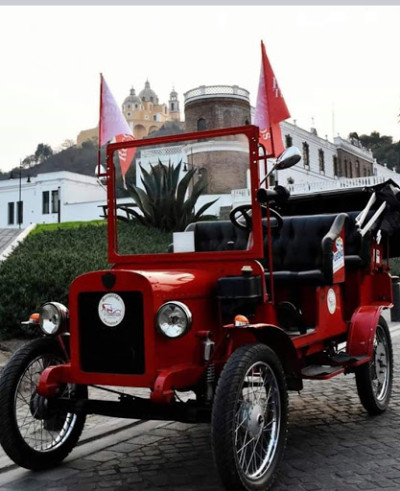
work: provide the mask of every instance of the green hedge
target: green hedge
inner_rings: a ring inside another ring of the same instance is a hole
[[[6,261],[0,265],[0,338],[5,339],[11,337],[36,335],[37,331],[33,333],[19,323],[23,320],[27,320],[30,314],[37,311],[41,304],[47,301],[58,301],[67,305],[69,286],[75,277],[86,272],[109,268],[107,257],[107,231],[104,221],[87,224],[76,224],[40,226],[21,243]],[[137,253],[166,251],[171,239],[170,234],[165,234],[153,229],[148,229],[138,224],[129,223],[120,225],[119,237],[124,246]]]

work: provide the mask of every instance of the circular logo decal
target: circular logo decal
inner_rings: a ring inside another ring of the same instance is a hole
[[[100,319],[105,325],[112,327],[119,325],[123,319],[125,314],[125,305],[122,299],[118,294],[110,293],[103,296],[100,301],[98,307],[98,311]]]
[[[327,304],[329,312],[332,314],[336,311],[336,295],[334,290],[333,289],[329,289],[327,296]]]

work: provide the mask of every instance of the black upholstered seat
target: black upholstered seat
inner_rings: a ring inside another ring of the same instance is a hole
[[[247,232],[236,227],[229,221],[205,221],[201,222],[195,222],[188,225],[185,231],[194,231],[195,245],[195,251],[212,251],[235,250],[244,250],[247,248],[248,234]]]
[[[347,214],[343,213],[337,215],[331,214],[283,217],[283,225],[280,230],[272,229],[272,245],[274,280],[279,284],[307,284],[320,285],[331,284],[333,280],[333,242],[345,226],[345,261],[346,269],[354,269],[364,267],[369,262],[369,241],[362,237],[355,223],[356,213]],[[191,223],[185,231],[194,231],[196,251],[246,250],[248,240],[248,233],[236,227],[229,221],[206,221]],[[264,257],[261,261],[265,268],[267,278],[269,277],[268,266],[268,239],[265,233],[264,240]]]
[[[331,284],[333,280],[333,244],[343,228],[347,218],[346,214],[337,215],[316,215],[284,217],[282,229],[272,232],[272,244],[274,277],[275,283],[294,283],[320,285]],[[264,238],[264,249],[265,253],[263,261],[264,266],[268,267],[268,237]]]
[[[360,212],[348,212],[349,219],[346,221],[345,232],[345,266],[347,270],[353,270],[362,268],[368,266],[370,263],[370,233],[368,233],[363,237],[359,231],[359,227],[356,225],[355,220],[359,213]],[[367,220],[371,217],[372,212],[368,215]]]

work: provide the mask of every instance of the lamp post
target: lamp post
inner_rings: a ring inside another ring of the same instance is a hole
[[[19,198],[17,206],[17,217],[19,229],[21,228],[22,220],[22,203],[21,199],[22,193],[22,164],[20,160],[19,171]]]

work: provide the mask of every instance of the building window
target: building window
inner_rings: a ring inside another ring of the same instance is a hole
[[[310,163],[309,148],[309,146],[307,142],[303,142],[303,164],[305,167],[309,167]]]
[[[288,148],[292,146],[293,144],[293,140],[291,136],[292,135],[287,134],[286,136],[285,134],[285,140],[286,148]]]
[[[14,202],[9,202],[8,205],[8,225],[13,225],[14,223]]]
[[[19,225],[23,223],[23,201],[18,201],[17,204],[17,222]]]
[[[174,111],[175,107],[175,105],[173,101],[171,104],[171,111]]]
[[[130,109],[131,109],[131,104],[127,104],[127,108]]]
[[[319,166],[319,171],[321,172],[325,172],[325,168],[324,151],[321,149],[318,150]]]
[[[132,115],[131,114],[129,111],[127,114],[128,117]]]
[[[338,160],[337,156],[334,155],[333,158],[333,166],[334,176],[338,176],[339,173],[338,168]]]
[[[49,214],[50,210],[49,209],[49,191],[44,191],[42,194],[42,214]]]
[[[57,190],[53,190],[51,193],[51,212],[54,213],[58,213],[59,209],[59,191]]]
[[[156,121],[157,121],[157,115],[153,115],[153,120]]]
[[[135,104],[135,109],[138,109],[138,104]]]
[[[356,160],[355,164],[356,172],[356,177],[360,177],[360,165],[359,160]]]
[[[206,122],[204,118],[200,118],[197,122],[197,130],[199,131],[206,130]]]

